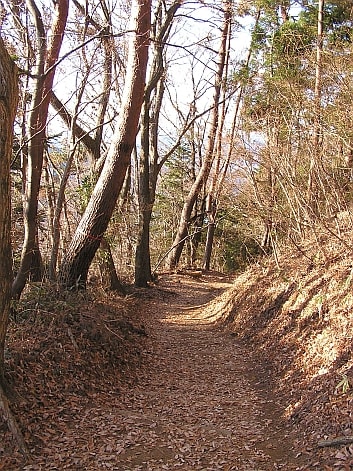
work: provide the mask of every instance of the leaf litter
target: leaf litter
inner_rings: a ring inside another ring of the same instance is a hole
[[[303,469],[305,456],[298,456],[293,437],[283,421],[283,407],[268,383],[267,389],[259,379],[252,351],[218,326],[212,313],[212,300],[230,286],[230,280],[220,276],[210,275],[194,278],[180,274],[162,277],[157,288],[138,291],[126,299],[81,299],[79,303],[46,318],[44,314],[37,312],[36,317],[15,322],[10,329],[7,366],[8,380],[16,392],[12,405],[31,450],[32,462],[24,462],[4,424],[0,420],[0,432],[4,438],[0,446],[0,469],[8,471],[63,470],[88,470],[155,471],[162,470],[287,471]],[[343,457],[337,455],[337,463]]]

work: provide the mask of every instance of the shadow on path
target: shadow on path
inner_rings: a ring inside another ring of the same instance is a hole
[[[290,440],[286,435],[280,420],[280,413],[270,394],[266,397],[256,387],[250,360],[244,347],[238,345],[233,337],[217,328],[212,312],[214,300],[230,283],[217,279],[196,281],[180,276],[173,276],[161,282],[158,296],[148,300],[145,305],[151,349],[144,353],[146,366],[137,385],[125,392],[121,409],[115,412],[123,424],[118,445],[118,469],[131,471],[144,470],[223,470],[266,471],[299,469],[292,456]]]

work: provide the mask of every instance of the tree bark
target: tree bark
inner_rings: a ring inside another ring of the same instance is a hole
[[[143,99],[148,56],[151,7],[151,0],[133,0],[132,5],[131,16],[132,20],[128,62],[126,79],[119,122],[110,147],[101,173],[96,184],[88,204],[62,262],[59,272],[59,283],[63,289],[85,288],[89,268],[113,213],[130,161],[131,153],[134,146],[138,127],[138,123]]]
[[[318,164],[320,156],[321,132],[321,107],[322,85],[322,74],[323,66],[322,62],[323,48],[323,33],[324,11],[324,0],[319,0],[318,5],[318,17],[317,34],[316,57],[315,78],[314,101],[314,119],[313,142],[313,153],[311,157],[309,169],[308,180],[307,196],[308,210],[316,217],[319,213],[317,188],[315,188],[315,184],[318,179],[317,178]]]
[[[139,212],[138,217],[139,225],[135,255],[135,287],[146,287],[152,279],[150,252],[150,225],[155,197],[157,179],[159,171],[158,160],[158,132],[159,114],[162,102],[164,90],[164,61],[163,52],[169,36],[174,16],[184,0],[178,0],[173,3],[163,16],[163,2],[160,0],[156,8],[155,20],[152,26],[153,50],[153,57],[142,110],[141,129],[141,149],[139,155],[139,174],[138,197]]]
[[[36,243],[38,200],[43,162],[43,156],[46,136],[45,132],[47,123],[48,111],[55,72],[55,64],[58,58],[62,43],[68,14],[69,0],[59,0],[55,2],[56,16],[50,34],[50,43],[47,45],[45,28],[39,11],[34,0],[27,0],[27,5],[32,14],[36,29],[38,48],[38,60],[35,73],[36,79],[28,125],[28,160],[24,207],[24,241],[21,256],[20,267],[13,284],[12,289],[13,296],[20,297],[30,272]]]
[[[108,291],[115,291],[123,296],[127,293],[124,288],[117,275],[112,253],[111,248],[108,241],[104,237],[101,242],[98,254],[98,261],[101,278],[101,283],[104,289]]]
[[[216,157],[216,161],[211,183],[206,200],[206,210],[208,222],[206,240],[202,268],[207,271],[210,270],[212,252],[216,226],[218,195],[216,195],[216,190],[218,181],[225,177],[221,175],[221,162],[223,151],[223,136],[226,114],[226,102],[225,98],[226,92],[226,88],[222,87],[222,103],[218,129],[217,134]],[[231,23],[228,19],[226,14],[223,29],[223,34],[226,35],[227,43],[227,47],[225,55],[225,77],[228,77],[230,44],[231,38]],[[227,4],[226,7],[231,8],[231,4]]]
[[[218,55],[218,64],[215,79],[212,115],[211,117],[207,148],[200,170],[185,200],[180,219],[178,230],[166,263],[169,269],[173,269],[178,265],[180,258],[188,233],[188,226],[194,205],[202,186],[206,184],[214,159],[214,148],[219,118],[219,105],[222,82],[226,56],[228,30],[230,25],[231,17],[231,6],[232,2],[229,0],[223,0],[224,14],[224,25]]]
[[[212,194],[209,195],[209,200],[207,203],[207,210],[208,224],[206,240],[205,247],[203,263],[203,269],[207,271],[210,270],[211,258],[213,246],[214,237],[216,226],[216,209],[217,211],[216,203],[213,198]]]
[[[0,405],[4,418],[18,445],[25,458],[29,457],[29,453],[22,434],[16,420],[11,412],[3,386],[4,382],[4,356],[5,342],[10,310],[12,274],[11,237],[11,199],[10,166],[12,154],[13,126],[18,100],[18,82],[17,67],[11,59],[0,36],[0,225],[1,229],[0,234]]]
[[[10,177],[10,165],[12,153],[13,124],[17,107],[18,97],[18,84],[17,69],[15,65],[8,54],[3,42],[0,37],[0,225],[1,229],[0,234],[0,383],[3,378],[4,351],[5,341],[10,309],[11,289],[12,278],[11,233],[11,219],[10,196],[11,192]]]

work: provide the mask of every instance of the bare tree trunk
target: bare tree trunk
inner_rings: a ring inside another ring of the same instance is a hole
[[[229,166],[233,152],[234,141],[238,127],[238,121],[240,106],[242,101],[243,95],[245,89],[245,85],[241,84],[235,103],[231,129],[229,145],[226,159],[223,171],[220,178],[216,178],[216,197],[218,200],[218,197],[222,191],[224,180],[229,168]],[[245,65],[246,70],[248,69],[250,61],[253,51],[253,46],[251,43],[250,45]],[[255,31],[257,27],[260,17],[261,13],[261,9],[258,9],[255,19],[255,22],[253,27],[253,31]]]
[[[151,91],[145,95],[141,116],[141,149],[139,153],[138,166],[138,186],[137,190],[138,194],[138,230],[135,257],[135,286],[140,287],[146,287],[148,282],[151,281],[150,244],[150,231],[149,231],[152,212],[152,203],[150,189],[150,160],[149,156],[150,146],[149,140],[150,126],[150,95]]]
[[[229,28],[231,19],[231,0],[223,0],[224,12],[224,27],[222,31],[222,36],[218,56],[218,65],[215,80],[212,116],[211,115],[210,126],[207,149],[199,172],[185,200],[181,215],[177,233],[172,245],[172,249],[168,256],[166,265],[169,269],[173,269],[178,265],[180,258],[188,233],[188,226],[194,205],[202,186],[206,184],[212,165],[214,158],[214,147],[218,125],[219,115],[219,107],[220,95],[226,56],[228,28]]]
[[[3,378],[3,370],[5,338],[9,316],[11,294],[12,272],[11,239],[11,220],[10,197],[11,193],[10,176],[10,165],[12,153],[13,124],[17,107],[18,97],[18,87],[17,68],[9,56],[0,37],[0,225],[1,229],[0,234],[0,383]]]
[[[315,175],[317,175],[320,154],[321,136],[321,107],[322,85],[322,74],[323,34],[323,22],[324,0],[319,0],[318,5],[318,18],[317,35],[316,58],[315,78],[314,101],[314,119],[313,142],[313,153],[311,157],[309,170],[308,181],[307,195],[308,209],[316,216],[319,210],[318,205],[318,196],[317,192],[318,188],[315,188]]]
[[[162,102],[164,90],[164,64],[163,51],[169,36],[175,14],[184,0],[175,0],[163,17],[164,9],[162,0],[160,0],[156,8],[155,20],[152,26],[153,56],[148,83],[147,83],[141,122],[141,149],[139,155],[139,184],[138,188],[139,224],[135,256],[135,285],[139,287],[145,287],[152,279],[150,253],[150,225],[155,196],[158,172],[158,152],[157,145],[159,114]],[[151,96],[154,92],[154,96],[151,102]]]
[[[216,226],[216,203],[213,198],[213,194],[210,194],[208,199],[206,213],[207,211],[208,222],[207,233],[205,247],[203,263],[203,269],[207,271],[210,270],[210,265],[214,238]]]
[[[122,295],[126,294],[125,290],[118,277],[115,266],[110,246],[107,240],[104,237],[101,242],[100,247],[98,253],[98,261],[101,278],[101,283],[104,289],[110,291],[115,291]]]
[[[132,5],[132,14],[131,35],[126,80],[119,122],[104,164],[103,168],[88,204],[62,262],[59,273],[59,282],[63,288],[85,287],[89,268],[110,220],[123,184],[136,138],[140,113],[143,100],[148,54],[151,6],[151,0],[133,0]]]
[[[11,201],[10,166],[12,154],[13,125],[17,107],[18,97],[18,83],[17,68],[6,51],[3,41],[0,36],[0,225],[1,229],[0,234],[0,409],[9,428],[17,442],[21,451],[26,458],[29,453],[20,429],[14,417],[11,412],[5,392],[3,387],[4,383],[4,356],[5,342],[10,310],[12,274],[11,235]]]
[[[208,222],[206,240],[203,261],[203,270],[210,270],[212,252],[216,226],[217,203],[218,195],[215,194],[218,180],[220,179],[221,167],[223,137],[223,133],[226,115],[226,105],[225,96],[226,90],[224,86],[223,89],[222,96],[223,100],[218,129],[217,133],[216,160],[215,167],[209,191],[206,197],[206,210]],[[227,36],[227,45],[225,61],[225,75],[227,78],[229,63],[229,55],[231,36],[231,22],[225,22],[224,27],[224,32]],[[231,8],[231,5],[227,5],[228,8]],[[237,114],[236,112],[234,119],[236,119]]]
[[[63,39],[68,14],[69,0],[59,0],[55,3],[56,17],[52,26],[49,45],[47,45],[45,28],[39,11],[34,0],[27,0],[27,5],[35,22],[38,46],[38,61],[36,69],[36,84],[33,92],[32,107],[30,112],[28,130],[28,161],[24,207],[24,226],[25,232],[20,267],[12,287],[12,292],[15,297],[20,297],[30,272],[36,243],[38,201],[43,161],[43,156],[46,137],[45,133],[50,99],[55,73],[55,64],[58,58]]]
[[[40,282],[43,280],[43,276],[44,270],[43,261],[39,246],[39,239],[38,228],[36,228],[36,231],[34,245],[32,251],[32,257],[29,275],[30,280],[33,282]]]

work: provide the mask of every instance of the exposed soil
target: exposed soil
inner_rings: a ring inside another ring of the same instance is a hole
[[[254,470],[297,469],[298,465],[291,451],[292,445],[280,420],[281,411],[270,391],[257,388],[253,364],[246,349],[238,344],[233,337],[214,327],[215,319],[206,307],[207,303],[230,283],[208,277],[194,281],[183,276],[176,277],[160,284],[161,298],[149,302],[151,343],[153,349],[149,366],[136,388],[123,397],[124,408],[120,413],[120,419],[124,424],[123,440],[120,444],[119,469],[134,470]]]
[[[0,432],[5,437],[0,446],[0,468],[7,471],[24,470],[103,470],[107,469],[127,471],[148,470],[224,470],[263,471],[303,469],[300,457],[296,456],[294,441],[282,419],[283,407],[272,391],[271,381],[266,382],[266,365],[256,365],[254,356],[234,336],[218,327],[212,300],[231,284],[222,276],[187,276],[178,274],[162,278],[156,288],[139,292],[125,301],[110,300],[110,305],[86,303],[83,310],[64,315],[45,324],[41,317],[29,333],[27,320],[22,322],[27,328],[21,330],[21,323],[14,324],[10,331],[8,361],[9,379],[21,397],[13,402],[13,409],[20,422],[32,454],[32,462],[25,464],[4,424],[0,422]],[[47,338],[43,339],[44,327],[48,329]],[[120,317],[123,310],[129,319]]]

